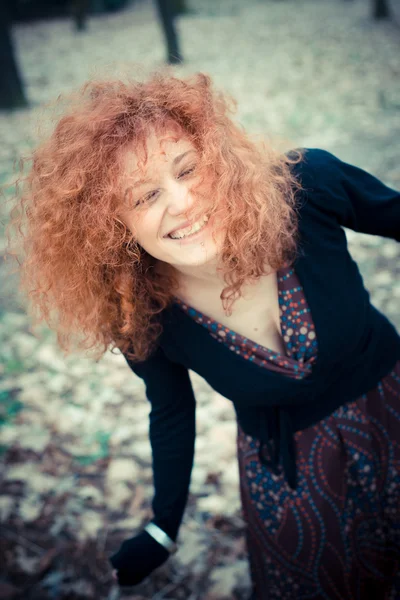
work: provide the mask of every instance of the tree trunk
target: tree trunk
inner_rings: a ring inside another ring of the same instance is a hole
[[[156,0],[156,3],[159,15],[167,45],[167,62],[170,64],[182,63],[183,59],[179,49],[179,45],[174,23],[174,12],[171,4],[171,0]]]
[[[389,0],[373,0],[373,18],[376,19],[389,19],[391,15],[390,16]]]
[[[176,15],[186,14],[190,12],[189,11],[187,5],[186,0],[172,0],[172,5],[173,13]]]
[[[6,2],[0,1],[0,110],[18,108],[27,106],[27,101],[25,97],[22,82],[19,73],[14,53],[12,37],[11,36],[11,24],[7,7]]]
[[[70,6],[70,10],[75,26],[76,31],[85,31],[87,28],[87,19],[90,6],[90,0],[72,0]]]

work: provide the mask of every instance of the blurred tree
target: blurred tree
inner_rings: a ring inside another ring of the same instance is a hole
[[[10,17],[13,22],[17,21],[28,22],[40,19],[48,19],[73,16],[75,21],[79,22],[78,28],[84,25],[86,15],[110,13],[124,9],[127,4],[133,5],[135,0],[0,0],[0,2],[7,1],[10,9]]]
[[[379,19],[390,18],[390,14],[389,1],[387,0],[373,0],[373,15],[374,19]]]
[[[12,109],[27,106],[28,103],[25,96],[22,83],[15,56],[11,31],[11,21],[7,4],[4,0],[0,0],[0,109]]]
[[[187,4],[186,0],[171,0],[173,9],[173,13],[176,15],[182,14],[186,14],[190,12],[187,6]]]
[[[87,17],[89,12],[90,6],[90,0],[72,0],[70,7],[70,11],[74,21],[75,25],[75,29],[78,31],[83,31],[87,29]]]
[[[170,64],[180,64],[183,60],[179,47],[178,40],[174,24],[174,20],[175,12],[171,2],[171,0],[155,0],[167,45],[167,62]]]

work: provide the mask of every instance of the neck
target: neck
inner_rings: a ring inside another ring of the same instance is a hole
[[[174,269],[178,272],[178,280],[184,285],[188,285],[193,288],[200,287],[203,289],[210,289],[219,288],[226,285],[224,281],[222,272],[218,270],[216,261],[194,268],[192,267],[187,267],[180,265]]]
[[[159,261],[156,265],[156,269],[162,272],[169,272],[176,276],[181,286],[184,287],[188,286],[194,289],[210,290],[215,289],[220,289],[226,285],[223,278],[223,274],[218,265],[218,256],[206,263],[198,266],[188,265],[173,265]]]

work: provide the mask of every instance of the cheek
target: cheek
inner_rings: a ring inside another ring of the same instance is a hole
[[[139,243],[145,250],[150,251],[150,249],[156,245],[160,238],[160,222],[158,218],[154,215],[149,214],[142,217],[136,224],[136,233],[137,239]]]

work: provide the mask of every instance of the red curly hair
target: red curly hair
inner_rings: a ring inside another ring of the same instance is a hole
[[[145,360],[154,349],[163,327],[156,316],[172,302],[178,287],[176,275],[171,268],[162,272],[155,267],[157,261],[142,249],[118,216],[124,201],[121,187],[123,151],[145,142],[151,128],[163,133],[172,122],[192,141],[199,153],[197,173],[211,184],[214,210],[219,210],[220,224],[226,233],[219,259],[226,284],[221,296],[225,310],[230,312],[242,285],[292,261],[296,253],[297,229],[296,197],[300,184],[292,172],[291,165],[302,160],[300,151],[288,156],[250,138],[229,116],[235,112],[236,102],[231,98],[214,90],[210,76],[200,73],[184,78],[176,78],[167,67],[154,72],[143,81],[90,81],[75,94],[61,99],[67,103],[52,132],[22,163],[8,229],[14,228],[18,238],[16,247],[9,242],[9,254],[16,257],[21,246],[25,257],[19,262],[20,288],[30,299],[35,323],[43,320],[57,332],[58,345],[67,353],[74,335],[78,343],[77,348],[95,349],[96,360],[109,348],[117,348],[133,360]],[[29,173],[24,174],[23,164],[30,163]]]

